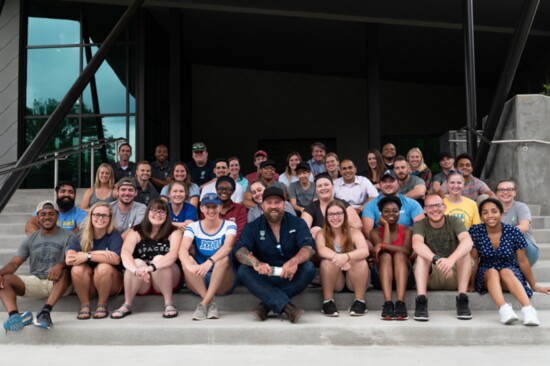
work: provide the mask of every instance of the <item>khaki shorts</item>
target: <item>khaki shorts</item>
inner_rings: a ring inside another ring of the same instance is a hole
[[[431,268],[431,272],[428,277],[427,286],[429,290],[437,290],[456,291],[458,288],[457,273],[456,268],[453,268],[453,276],[450,278],[446,278],[444,274],[441,272],[437,266],[432,264]]]
[[[54,282],[47,279],[41,279],[35,276],[26,276],[22,275],[17,277],[23,281],[25,285],[25,293],[22,297],[31,298],[48,298],[54,286]],[[71,294],[73,290],[71,284],[62,296],[66,296]]]

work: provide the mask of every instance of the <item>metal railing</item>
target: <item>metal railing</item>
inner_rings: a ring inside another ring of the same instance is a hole
[[[117,138],[115,139],[103,139],[92,141],[46,153],[39,155],[36,161],[32,163],[16,167],[17,162],[0,165],[0,176],[17,171],[34,167],[49,162],[54,161],[54,188],[58,183],[59,161],[64,160],[73,155],[86,151],[90,151],[91,156],[90,161],[90,178],[91,186],[93,186],[95,171],[95,159],[94,150],[100,149],[108,145],[113,144],[115,145],[115,152],[118,151],[118,146],[122,143],[128,142],[127,140],[122,138]]]

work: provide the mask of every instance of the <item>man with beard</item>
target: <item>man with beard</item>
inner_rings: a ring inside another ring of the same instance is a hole
[[[132,154],[132,148],[128,143],[124,143],[119,146],[118,152],[119,156],[119,161],[111,164],[114,172],[115,177],[114,178],[117,183],[122,177],[127,176],[132,177],[135,175],[136,165],[135,163],[129,160]]]
[[[404,195],[407,197],[417,200],[422,204],[423,203],[423,199],[426,193],[426,186],[424,180],[416,176],[410,174],[411,171],[410,166],[406,159],[402,156],[395,157],[393,168],[397,176],[399,183],[399,193]]]
[[[138,194],[136,181],[130,177],[124,177],[115,186],[117,193],[118,200],[110,203],[113,213],[113,220],[116,228],[124,239],[129,229],[136,225],[140,224],[144,217],[147,206],[134,200]]]
[[[381,174],[380,181],[381,194],[374,199],[368,202],[362,212],[363,232],[366,238],[370,239],[370,233],[374,227],[378,227],[381,214],[378,207],[378,202],[383,198],[389,196],[397,196],[400,200],[402,204],[400,211],[400,215],[398,223],[407,226],[412,227],[413,223],[422,219],[425,217],[422,208],[418,202],[401,194],[398,193],[399,185],[397,180],[397,176],[394,170],[388,169]]]
[[[315,253],[315,243],[305,222],[301,219],[286,213],[284,209],[286,203],[284,191],[276,187],[269,187],[264,191],[262,206],[264,214],[257,219],[246,225],[234,250],[235,257],[241,264],[238,270],[238,276],[240,280],[252,294],[262,301],[252,310],[252,314],[260,321],[266,320],[270,311],[280,314],[285,314],[292,323],[296,323],[305,312],[291,302],[292,297],[296,296],[308,287],[316,273],[315,266],[309,260]]]
[[[200,200],[208,193],[216,193],[216,183],[219,178],[229,176],[229,164],[227,159],[222,158],[216,160],[215,163],[214,172],[216,177],[212,181],[205,185],[203,187],[201,191]],[[241,203],[243,200],[243,192],[242,188],[239,184],[238,186],[234,187],[231,197],[232,202]]]
[[[59,209],[57,224],[60,228],[78,233],[80,224],[86,217],[86,211],[75,205],[76,189],[73,183],[69,181],[62,181],[55,187],[56,197],[56,202]],[[25,232],[27,236],[32,234],[41,228],[39,222],[36,211],[28,221],[25,228]]]
[[[165,145],[161,144],[155,148],[155,161],[151,161],[151,180],[153,185],[159,190],[169,183],[169,180],[168,180],[172,173],[173,165],[168,159],[169,156],[168,149]]]
[[[394,160],[396,156],[396,147],[392,143],[388,143],[383,146],[381,154],[383,158],[386,169],[393,169],[394,161]]]
[[[417,257],[414,268],[417,291],[416,306],[414,319],[418,321],[429,321],[428,308],[427,289],[436,290],[458,291],[456,298],[457,318],[467,320],[472,318],[467,294],[466,295],[472,269],[472,260],[469,254],[474,244],[461,218],[445,215],[445,205],[442,198],[437,193],[431,193],[426,197],[424,209],[427,217],[415,223],[413,229],[412,245]]]
[[[39,203],[36,210],[39,229],[24,239],[11,261],[0,269],[0,299],[9,315],[3,326],[6,331],[19,331],[25,326],[30,324],[34,320],[31,312],[19,313],[17,306],[17,296],[32,298],[42,298],[47,297],[46,303],[41,311],[37,313],[34,323],[37,327],[49,329],[53,326],[50,315],[53,307],[62,296],[68,295],[69,275],[64,259],[66,249],[73,235],[70,231],[60,229],[56,224],[58,219],[59,209],[57,205],[49,200]],[[30,276],[14,275],[17,269],[29,258]]]
[[[235,240],[236,242],[239,238],[242,231],[247,222],[247,209],[239,203],[233,202],[232,195],[238,185],[231,177],[225,176],[221,176],[216,180],[215,185],[216,192],[222,202],[221,211],[219,217],[226,220],[234,222],[237,226],[237,232]],[[204,213],[200,212],[200,220],[204,219]]]

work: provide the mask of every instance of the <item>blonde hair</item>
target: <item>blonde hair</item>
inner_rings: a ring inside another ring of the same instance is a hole
[[[113,189],[115,184],[114,177],[114,172],[111,166],[112,165],[110,165],[106,163],[101,163],[103,164],[100,164],[96,171],[95,181],[94,182],[94,186],[95,188],[99,188],[101,187],[101,183],[99,179],[99,173],[101,168],[107,168],[110,174],[110,177],[108,183],[110,189]]]
[[[95,203],[88,212],[85,224],[81,234],[80,244],[82,252],[88,252],[93,250],[94,234],[94,229],[92,221],[92,215],[97,207],[107,207],[110,214],[109,223],[106,229],[106,234],[111,234],[115,230],[115,226],[113,218],[113,213],[110,205],[103,201]]]
[[[417,171],[423,171],[427,169],[429,169],[428,168],[424,161],[423,155],[421,151],[418,147],[414,147],[410,149],[407,154],[407,161],[411,166],[411,170],[415,170],[410,162],[410,154],[414,152],[418,153],[420,157],[420,163],[418,168]]]

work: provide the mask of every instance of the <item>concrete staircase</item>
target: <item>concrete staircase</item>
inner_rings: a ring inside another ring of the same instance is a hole
[[[340,311],[340,318],[327,318],[320,314],[322,298],[321,289],[312,287],[293,301],[307,311],[299,324],[291,324],[273,315],[264,324],[252,319],[248,312],[259,301],[240,285],[233,295],[216,298],[221,314],[220,320],[197,322],[191,321],[191,315],[200,299],[184,289],[175,295],[175,304],[180,312],[179,317],[172,319],[162,319],[163,302],[160,296],[138,297],[134,302],[132,315],[120,321],[112,319],[79,321],[75,319],[80,303],[75,295],[64,298],[57,304],[52,315],[55,326],[48,332],[31,326],[18,333],[10,333],[5,337],[0,337],[0,344],[117,345],[170,345],[191,344],[246,345],[369,345],[452,346],[456,345],[485,346],[500,344],[513,345],[550,345],[550,296],[536,293],[532,300],[538,311],[542,326],[531,328],[520,325],[504,326],[499,323],[497,311],[488,295],[470,294],[470,304],[474,319],[470,321],[456,320],[455,292],[429,292],[430,321],[426,323],[413,321],[415,291],[409,291],[406,300],[412,320],[401,322],[393,321],[387,322],[379,320],[383,298],[381,292],[371,288],[367,293],[368,315],[358,318],[349,316],[347,311],[353,300],[352,293],[336,294],[335,299]],[[18,190],[0,217],[0,265],[8,263],[24,236],[24,224],[40,200],[52,198],[52,190]],[[533,216],[533,228],[541,250],[541,258],[532,270],[539,283],[550,285],[550,217],[540,216],[540,206],[530,206]],[[43,300],[19,299],[19,310],[36,312],[43,304]],[[123,303],[123,296],[108,300],[110,312]],[[507,298],[517,310],[520,305],[507,293]],[[24,264],[18,273],[28,274],[28,266]],[[7,313],[0,312],[0,322],[5,320]],[[84,192],[81,188],[78,197]]]

